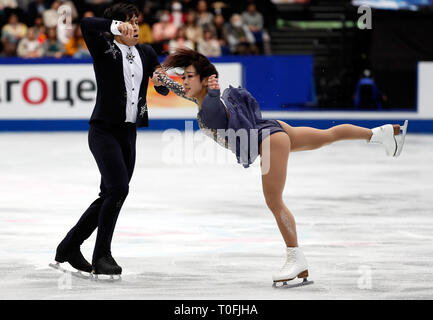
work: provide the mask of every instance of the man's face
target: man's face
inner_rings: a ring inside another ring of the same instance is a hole
[[[124,43],[129,46],[135,46],[138,42],[138,28],[139,30],[138,21],[138,17],[135,15],[134,14],[131,18],[125,21],[131,24],[134,30],[134,35],[133,39],[125,37],[122,34],[120,37],[123,43]]]

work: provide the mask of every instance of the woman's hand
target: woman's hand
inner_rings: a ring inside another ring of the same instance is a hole
[[[214,74],[215,75],[211,75],[208,79],[208,88],[211,90],[218,90],[220,89],[217,76]]]
[[[154,86],[161,86],[165,85],[163,83],[159,81],[158,76],[158,74],[165,74],[166,76],[166,72],[160,67],[157,67],[152,76],[151,80]]]

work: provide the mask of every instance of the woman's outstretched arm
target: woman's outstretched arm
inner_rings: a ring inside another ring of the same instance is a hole
[[[194,98],[190,98],[186,96],[185,91],[182,85],[178,83],[169,77],[168,78],[167,74],[160,69],[156,69],[154,73],[154,77],[152,79],[153,83],[155,75],[157,79],[163,85],[172,91],[177,95],[183,98],[194,102],[198,105],[198,101]]]

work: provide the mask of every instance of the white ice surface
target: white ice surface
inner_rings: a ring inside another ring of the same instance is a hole
[[[258,163],[247,170],[236,163],[234,156],[209,140],[199,148],[218,146],[218,154],[229,155],[230,161],[225,164],[187,162],[175,165],[165,162],[167,146],[159,132],[139,132],[137,142],[137,161],[128,197],[118,220],[112,246],[113,255],[124,270],[122,281],[115,283],[97,283],[74,278],[69,282],[58,272],[47,267],[53,260],[56,246],[98,194],[99,174],[87,144],[87,133],[2,133],[0,139],[0,299],[433,299],[433,136],[408,134],[404,151],[399,159],[387,158],[382,147],[361,141],[340,142],[315,151],[290,154],[284,199],[296,218],[299,242],[309,262],[310,279],[315,285],[291,289],[272,289],[271,275],[284,263],[284,245],[272,215],[265,206]],[[95,234],[82,247],[83,254],[91,260]]]

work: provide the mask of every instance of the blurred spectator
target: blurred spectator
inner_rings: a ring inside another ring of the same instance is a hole
[[[222,14],[216,14],[213,21],[215,35],[220,45],[222,52],[222,54],[227,54],[229,53],[229,49],[227,43],[227,30],[228,26]]]
[[[170,11],[166,10],[163,10],[160,16],[160,20],[152,26],[152,32],[154,43],[154,48],[157,54],[161,54],[165,51],[168,51],[168,42],[176,37],[177,28],[175,24],[170,22]]]
[[[20,40],[26,36],[27,32],[27,26],[19,21],[18,15],[14,13],[11,13],[8,19],[8,23],[3,26],[1,34],[1,39],[3,46],[4,56],[12,56],[16,55],[16,51],[17,45]]]
[[[198,42],[198,46],[197,50],[204,55],[208,57],[216,57],[221,56],[221,47],[212,30],[208,29],[204,31],[203,38]]]
[[[101,17],[103,16],[103,13],[106,8],[109,7],[113,0],[85,0],[85,1],[87,5],[88,9],[94,12],[96,16]]]
[[[181,48],[187,48],[194,49],[194,43],[186,38],[186,34],[185,29],[186,28],[182,27],[177,30],[175,39],[173,39],[169,41],[169,53],[173,53],[176,49]]]
[[[66,44],[65,47],[65,53],[66,55],[71,56],[75,58],[87,58],[91,57],[86,45],[79,25],[75,25],[73,35]]]
[[[149,24],[145,22],[145,18],[143,12],[140,11],[139,14],[138,18],[139,32],[139,43],[146,43],[150,44],[153,43],[153,39],[152,30]]]
[[[0,0],[0,11],[2,11],[6,8],[15,9],[18,7],[18,4],[16,0]]]
[[[94,17],[95,15],[93,11],[89,10],[85,11],[83,14],[83,18],[88,17]]]
[[[257,11],[256,5],[254,2],[250,2],[247,7],[247,10],[242,13],[242,21],[249,29],[253,34],[255,38],[255,43],[259,48],[262,53],[263,51],[263,28],[264,24],[263,15]]]
[[[241,55],[246,54],[258,54],[258,49],[255,45],[255,41],[254,36],[246,25],[242,21],[242,17],[238,14],[233,14],[230,20],[230,24],[227,29],[227,38],[231,54]]]
[[[176,1],[174,1],[171,6],[170,22],[174,23],[178,28],[184,25],[186,18],[185,12],[184,14],[182,11],[182,5],[180,2]]]
[[[381,93],[376,84],[374,80],[371,76],[370,70],[366,69],[363,73],[363,77],[358,81],[355,93],[354,102],[354,106],[357,108],[373,108],[382,109],[382,101],[386,101],[387,97]]]
[[[41,57],[45,54],[44,53],[43,45],[38,41],[37,36],[38,30],[35,27],[29,28],[27,32],[27,36],[20,40],[20,41],[17,48],[17,54],[19,57],[26,58],[34,58]]]
[[[35,17],[39,15],[43,16],[44,11],[49,9],[51,4],[50,1],[39,0],[35,0],[30,2],[27,8],[27,14],[29,18],[29,21],[34,21]]]
[[[40,44],[44,43],[46,40],[46,30],[45,26],[43,22],[43,19],[41,15],[37,15],[34,20],[34,27],[36,30],[37,38]]]
[[[187,12],[191,10],[195,10],[196,8],[195,0],[182,0],[182,6],[185,12]]]
[[[186,16],[185,29],[187,39],[193,42],[194,44],[194,49],[196,46],[197,42],[201,40],[203,36],[203,31],[201,27],[196,24],[197,16],[195,11],[193,10],[189,10]]]
[[[197,25],[203,28],[203,29],[208,28],[212,26],[213,16],[213,14],[208,11],[208,6],[206,1],[204,0],[199,0],[197,4]]]
[[[60,1],[56,0],[52,2],[50,9],[45,10],[42,14],[44,22],[44,25],[48,28],[56,27],[58,22],[59,18],[58,8],[60,7],[61,3]]]
[[[57,40],[57,32],[55,27],[52,27],[47,29],[47,39],[44,45],[45,56],[47,57],[51,57],[60,58],[63,56],[64,52],[64,45]]]

